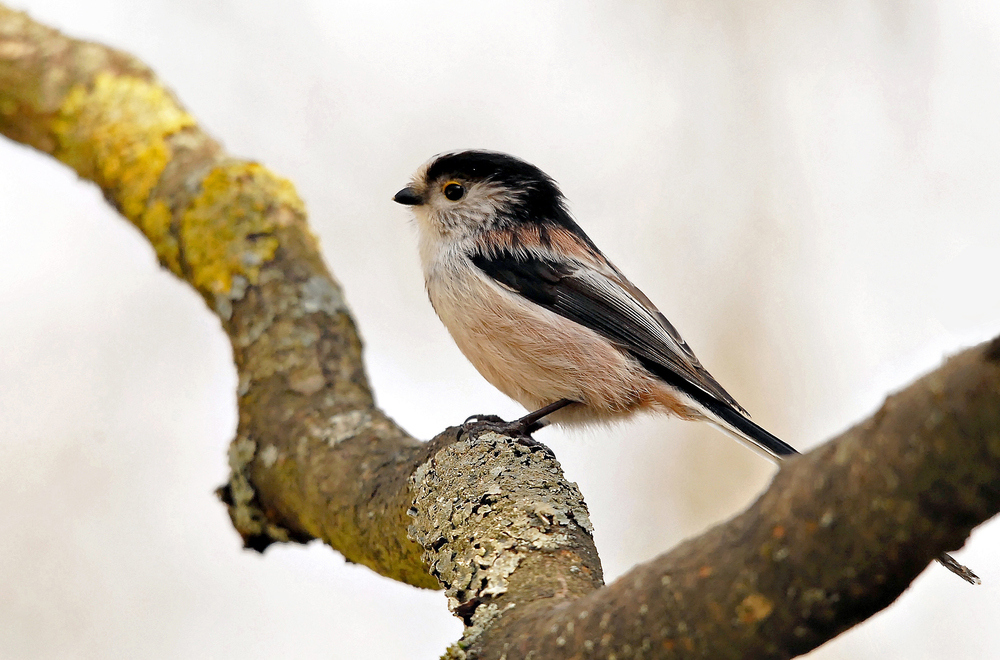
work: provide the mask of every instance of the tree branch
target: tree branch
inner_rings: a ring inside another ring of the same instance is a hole
[[[528,650],[547,660],[584,657],[711,658],[789,658],[805,653],[889,605],[939,553],[961,547],[971,530],[1000,511],[1000,337],[951,358],[945,365],[891,397],[873,417],[805,455],[788,460],[765,493],[744,513],[644,565],[640,565],[607,587],[574,601],[556,599],[529,612],[518,609],[473,645],[469,658],[527,657]]]
[[[349,559],[414,586],[447,588],[450,606],[469,626],[450,656],[471,658],[690,657],[786,658],[807,651],[889,604],[938,553],[960,546],[972,528],[1000,510],[1000,340],[965,352],[886,402],[877,415],[815,451],[786,463],[766,493],[747,512],[633,571],[605,589],[583,498],[547,449],[530,441],[450,428],[427,444],[411,438],[374,405],[361,360],[361,345],[340,289],[324,265],[293,186],[256,163],[233,159],[204,132],[149,69],[126,53],[68,38],[0,5],[0,132],[57,158],[100,186],[108,200],[150,240],[161,263],[200,292],[230,338],[239,375],[239,427],[230,451],[231,481],[220,491],[247,546],[262,551],[270,542],[321,539]]]

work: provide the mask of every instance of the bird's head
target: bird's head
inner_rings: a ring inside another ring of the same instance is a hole
[[[410,184],[394,195],[394,201],[413,207],[421,231],[455,238],[474,235],[485,230],[510,228],[525,223],[560,225],[571,220],[562,195],[554,181],[538,168],[515,157],[497,152],[475,150],[445,153],[432,158],[416,172]]]

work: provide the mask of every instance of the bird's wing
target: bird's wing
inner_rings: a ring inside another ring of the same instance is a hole
[[[540,306],[597,332],[631,355],[653,373],[691,398],[722,428],[776,459],[797,453],[795,449],[750,420],[746,412],[703,367],[676,330],[645,296],[606,260],[576,263],[547,258],[535,250],[519,249],[473,254],[472,262],[488,276],[507,289]]]

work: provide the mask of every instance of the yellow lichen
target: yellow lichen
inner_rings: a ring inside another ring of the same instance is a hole
[[[147,207],[138,223],[139,227],[154,247],[159,261],[166,267],[179,276],[182,275],[179,257],[179,246],[176,238],[171,231],[172,215],[170,207],[163,200],[156,200]]]
[[[273,234],[278,228],[304,216],[304,205],[290,182],[277,176],[257,163],[231,162],[214,168],[203,180],[201,192],[181,217],[180,234],[186,264],[190,269],[191,282],[199,289],[214,294],[224,294],[230,292],[234,276],[239,275],[256,285],[261,265],[273,257],[279,243]]]
[[[68,93],[52,126],[58,144],[54,155],[77,171],[82,177],[92,180],[102,187],[129,220],[139,223],[150,193],[157,183],[172,154],[166,139],[181,129],[195,125],[195,120],[179,106],[162,86],[138,77],[102,73],[97,75],[90,86],[76,85]]]

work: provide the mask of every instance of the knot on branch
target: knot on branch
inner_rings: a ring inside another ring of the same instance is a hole
[[[302,535],[272,522],[260,505],[257,493],[247,475],[247,469],[257,454],[257,443],[247,438],[237,438],[231,445],[229,451],[229,461],[231,472],[229,481],[214,492],[226,506],[233,524],[243,540],[244,547],[261,553],[274,542],[308,542],[312,537]]]

